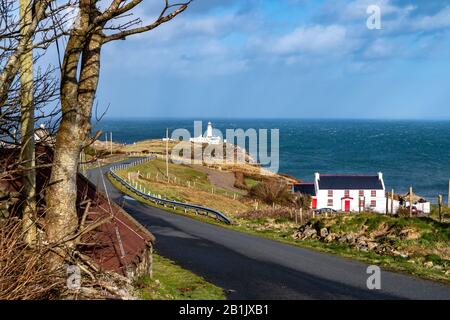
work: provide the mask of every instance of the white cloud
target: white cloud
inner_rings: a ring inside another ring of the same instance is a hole
[[[446,7],[434,15],[430,16],[424,16],[416,18],[411,18],[410,22],[413,29],[426,31],[450,27],[450,7]]]
[[[330,53],[330,50],[344,50],[348,46],[347,37],[347,31],[345,27],[334,25],[326,26],[317,25],[310,27],[299,27],[292,32],[283,36],[280,38],[275,40],[275,42],[270,44],[271,51],[282,54],[303,53]]]

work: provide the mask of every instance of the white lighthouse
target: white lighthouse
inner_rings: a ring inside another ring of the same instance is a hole
[[[190,142],[197,143],[202,143],[214,145],[215,145],[227,142],[224,140],[219,136],[214,136],[213,133],[213,127],[211,122],[208,122],[207,127],[206,133],[202,136],[195,137],[190,139]]]
[[[210,122],[208,122],[207,126],[207,130],[206,137],[209,138],[213,137],[213,132],[212,123]]]

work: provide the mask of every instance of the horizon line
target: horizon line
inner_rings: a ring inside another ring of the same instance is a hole
[[[162,116],[146,116],[142,117],[134,116],[106,116],[101,120],[191,120],[196,121],[219,120],[331,120],[335,121],[338,120],[346,121],[351,120],[374,121],[450,121],[450,117],[446,118],[422,118],[418,117],[404,118],[376,118],[350,117],[346,118],[340,117],[276,117],[205,117],[207,116],[196,117],[188,116],[184,117]]]

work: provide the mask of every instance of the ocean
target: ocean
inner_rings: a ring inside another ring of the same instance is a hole
[[[248,119],[202,119],[204,131],[208,121],[212,121],[214,127],[225,133],[226,129],[280,129],[279,160],[279,172],[288,174],[305,181],[312,181],[314,172],[348,174],[352,173],[361,174],[383,172],[387,190],[393,189],[398,193],[405,193],[412,185],[416,193],[436,203],[438,194],[442,194],[447,200],[448,182],[450,178],[450,121],[386,120],[338,120],[278,119],[274,120]],[[192,134],[194,119],[104,119],[94,125],[94,130],[113,131],[113,141],[129,144],[139,140],[161,138],[165,135],[165,128],[172,130],[180,128],[188,129]]]

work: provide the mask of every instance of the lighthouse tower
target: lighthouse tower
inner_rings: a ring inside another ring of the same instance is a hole
[[[207,131],[206,136],[207,138],[211,138],[213,136],[213,132],[212,123],[210,122],[208,122],[207,127]]]

